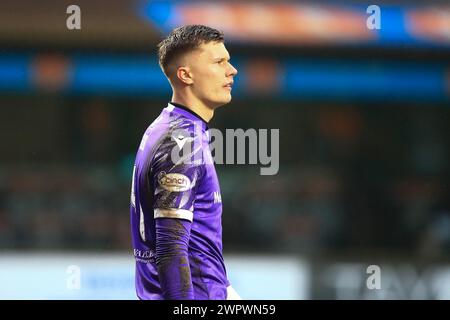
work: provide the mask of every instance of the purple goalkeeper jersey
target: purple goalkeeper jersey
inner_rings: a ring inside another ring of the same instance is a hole
[[[226,299],[226,289],[229,284],[222,254],[222,207],[219,183],[209,147],[210,138],[207,123],[190,110],[180,105],[169,103],[156,120],[147,128],[137,152],[133,173],[130,210],[131,214],[132,241],[136,263],[136,292],[139,299],[165,299],[164,290],[167,282],[181,280],[181,287],[188,290],[191,285],[191,299]],[[184,265],[176,266],[169,270],[165,270],[167,281],[162,281],[161,277],[162,263],[158,264],[158,243],[171,242],[176,243],[180,240],[177,234],[163,238],[158,233],[158,222],[177,222],[182,230],[188,225],[190,233],[185,243],[187,260]],[[190,273],[190,277],[182,277],[185,272]]]

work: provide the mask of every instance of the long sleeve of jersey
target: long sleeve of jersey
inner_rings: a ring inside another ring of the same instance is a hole
[[[191,222],[187,220],[167,218],[160,218],[155,220],[156,226],[156,262],[162,291],[165,299],[174,300],[189,300],[194,299],[194,295],[191,277],[188,254],[188,246],[190,234]]]

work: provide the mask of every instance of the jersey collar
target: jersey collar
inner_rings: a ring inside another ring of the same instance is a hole
[[[207,122],[201,117],[196,113],[187,107],[178,103],[170,102],[169,102],[167,107],[168,111],[175,112],[184,116],[194,121],[199,122],[202,124],[202,129],[206,131],[207,130],[209,129]]]

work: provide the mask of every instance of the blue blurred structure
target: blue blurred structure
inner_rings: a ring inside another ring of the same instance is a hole
[[[267,71],[267,76],[273,78],[266,95],[278,99],[304,99],[313,98],[321,100],[345,99],[349,100],[358,99],[397,100],[448,101],[450,97],[448,87],[447,66],[441,63],[410,63],[387,61],[375,61],[371,60],[354,62],[325,59],[290,59],[286,61],[270,60],[266,59],[263,63],[270,65],[276,70]],[[162,75],[156,57],[138,56],[79,55],[72,57],[65,57],[66,69],[64,71],[65,83],[58,89],[63,93],[89,95],[109,95],[153,97],[166,97],[171,91],[168,82]],[[0,90],[33,92],[41,90],[39,82],[29,81],[38,77],[34,73],[39,71],[32,65],[36,59],[26,56],[0,56]],[[254,75],[250,66],[255,63],[255,59],[247,59],[237,56],[235,65],[242,71],[236,81],[236,97],[259,96],[261,91],[253,83]]]

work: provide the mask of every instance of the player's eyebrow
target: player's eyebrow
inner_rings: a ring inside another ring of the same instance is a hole
[[[216,62],[229,61],[230,59],[230,57],[216,57],[218,58],[214,58],[215,63]]]

